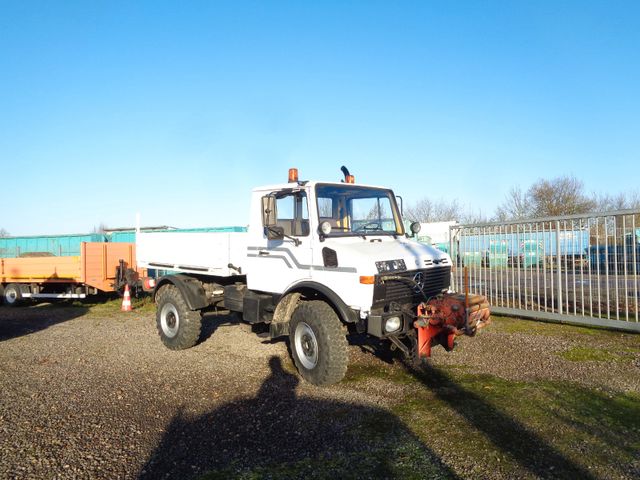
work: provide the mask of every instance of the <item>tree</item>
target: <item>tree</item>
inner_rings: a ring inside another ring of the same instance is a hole
[[[462,224],[472,224],[485,223],[490,220],[483,214],[481,210],[475,211],[465,210],[460,217],[455,219],[450,220],[458,220]]]
[[[474,211],[460,204],[456,199],[449,201],[442,200],[434,201],[426,197],[419,200],[413,205],[406,208],[404,214],[406,220],[427,223],[445,221],[456,221],[464,224],[483,223],[488,221],[487,217],[483,214],[481,210]]]
[[[508,193],[505,200],[501,205],[497,207],[495,219],[499,221],[503,221],[515,219],[521,219],[529,217],[532,213],[532,208],[527,194],[522,192],[521,188],[518,186],[514,186]]]
[[[584,183],[573,176],[567,175],[548,180],[540,179],[530,186],[524,194],[519,187],[512,188],[503,203],[496,209],[496,220],[508,220],[552,216],[559,216],[586,213],[596,210],[596,201],[584,193]]]
[[[533,207],[533,216],[539,217],[546,216],[554,216],[578,214],[592,212],[595,208],[595,201],[584,194],[584,183],[573,176],[563,176],[550,180],[540,179],[530,187],[527,194]]]
[[[636,191],[630,191],[632,192],[621,193],[613,195],[607,194],[594,195],[594,201],[596,205],[596,210],[599,212],[603,212],[630,209],[640,209],[640,192]]]
[[[107,229],[108,229],[107,225],[103,222],[100,222],[99,225],[93,227],[92,233],[103,234],[104,234]]]
[[[10,235],[8,231],[6,229],[2,228],[0,228],[0,238],[7,237]]]
[[[449,202],[443,200],[433,201],[426,197],[417,201],[413,206],[409,206],[405,209],[404,216],[411,221],[414,221],[426,223],[442,221],[459,220],[463,215],[463,209],[456,199]]]

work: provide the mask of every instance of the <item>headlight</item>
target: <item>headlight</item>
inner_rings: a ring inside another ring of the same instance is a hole
[[[398,316],[393,316],[386,319],[384,325],[384,329],[386,333],[391,333],[400,330],[402,326],[402,321],[400,317]]]
[[[399,260],[394,260],[380,261],[376,262],[376,266],[379,273],[385,273],[397,271],[402,271],[406,270],[406,266],[404,260],[398,259]]]
[[[320,230],[323,235],[329,235],[331,232],[332,228],[330,223],[326,221],[323,221],[320,225]]]

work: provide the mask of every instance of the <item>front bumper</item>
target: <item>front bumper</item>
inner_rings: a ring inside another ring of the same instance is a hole
[[[367,320],[367,333],[373,336],[381,338],[400,335],[409,332],[413,327],[414,315],[410,315],[405,312],[415,312],[417,305],[441,293],[450,287],[451,266],[439,266],[437,267],[386,274],[376,275],[375,279],[371,312]],[[399,315],[402,320],[402,327],[398,330],[391,332],[386,332],[384,326],[388,318]]]

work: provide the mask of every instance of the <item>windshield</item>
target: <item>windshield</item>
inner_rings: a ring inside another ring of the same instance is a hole
[[[319,222],[328,222],[332,227],[330,235],[354,235],[387,234],[400,235],[404,233],[394,196],[390,190],[356,186],[351,184],[337,185],[326,185],[318,184],[316,190]]]

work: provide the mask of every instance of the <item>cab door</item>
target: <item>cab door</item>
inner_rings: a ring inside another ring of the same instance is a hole
[[[247,276],[248,289],[276,293],[282,293],[290,286],[299,281],[309,279],[311,275],[312,255],[308,202],[307,193],[303,190],[284,190],[270,193],[262,198],[262,211],[263,234],[261,239],[254,238],[253,244],[248,247],[248,258],[251,274]],[[274,229],[283,235],[273,234]]]

